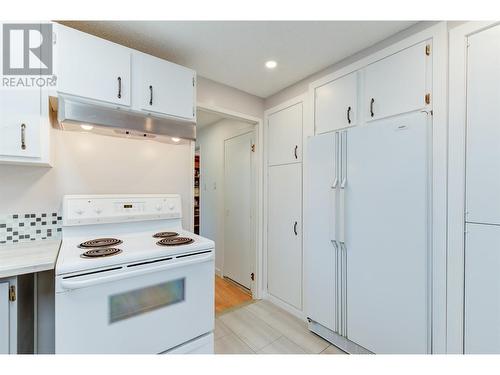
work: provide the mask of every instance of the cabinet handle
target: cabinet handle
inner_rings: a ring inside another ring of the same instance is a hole
[[[297,229],[297,225],[298,225],[297,221],[295,221],[293,229],[294,230],[294,234],[297,236],[298,234]]]
[[[153,105],[153,86],[151,85],[149,86],[150,94],[150,99],[149,104],[152,105]]]
[[[348,124],[351,124],[350,111],[351,113],[351,107],[349,106],[347,110],[347,118]]]
[[[296,145],[294,149],[294,153],[295,159],[298,159],[298,145]]]
[[[117,78],[118,82],[118,98],[121,99],[122,85],[122,81],[121,77],[119,77]]]
[[[372,119],[374,116],[373,106],[375,101],[374,98],[371,98],[370,107],[370,111]]]
[[[26,126],[23,122],[23,124],[21,124],[21,149],[24,150],[26,149]]]

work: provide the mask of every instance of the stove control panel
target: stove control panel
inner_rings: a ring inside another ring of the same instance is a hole
[[[103,223],[115,223],[133,221],[155,220],[162,219],[180,219],[182,216],[180,196],[171,194],[159,195],[153,195],[72,195],[64,196],[63,201],[63,226],[96,224]]]

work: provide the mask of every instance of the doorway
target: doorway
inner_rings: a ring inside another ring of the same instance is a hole
[[[197,121],[197,135],[195,159],[199,161],[199,170],[194,173],[199,176],[198,190],[196,190],[199,216],[199,234],[215,241],[216,258],[216,303],[219,307],[218,312],[236,306],[249,298],[260,298],[260,254],[258,222],[260,194],[259,182],[260,178],[258,144],[259,131],[261,123],[259,119],[251,119],[211,108],[198,108]]]

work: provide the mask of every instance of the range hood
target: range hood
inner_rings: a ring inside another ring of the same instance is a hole
[[[51,119],[59,128],[65,129],[66,125],[79,125],[86,124],[96,126],[101,129],[108,129],[112,131],[116,134],[139,134],[150,138],[155,135],[172,137],[192,140],[196,140],[196,123],[191,120],[186,120],[181,118],[157,116],[145,112],[135,111],[128,109],[108,106],[61,95],[57,97],[50,97]]]

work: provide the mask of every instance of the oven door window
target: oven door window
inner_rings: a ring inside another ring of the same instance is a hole
[[[152,311],[170,305],[181,302],[185,300],[185,278],[181,278],[163,283],[110,296],[109,299],[109,305],[110,309],[109,322],[113,323]]]

